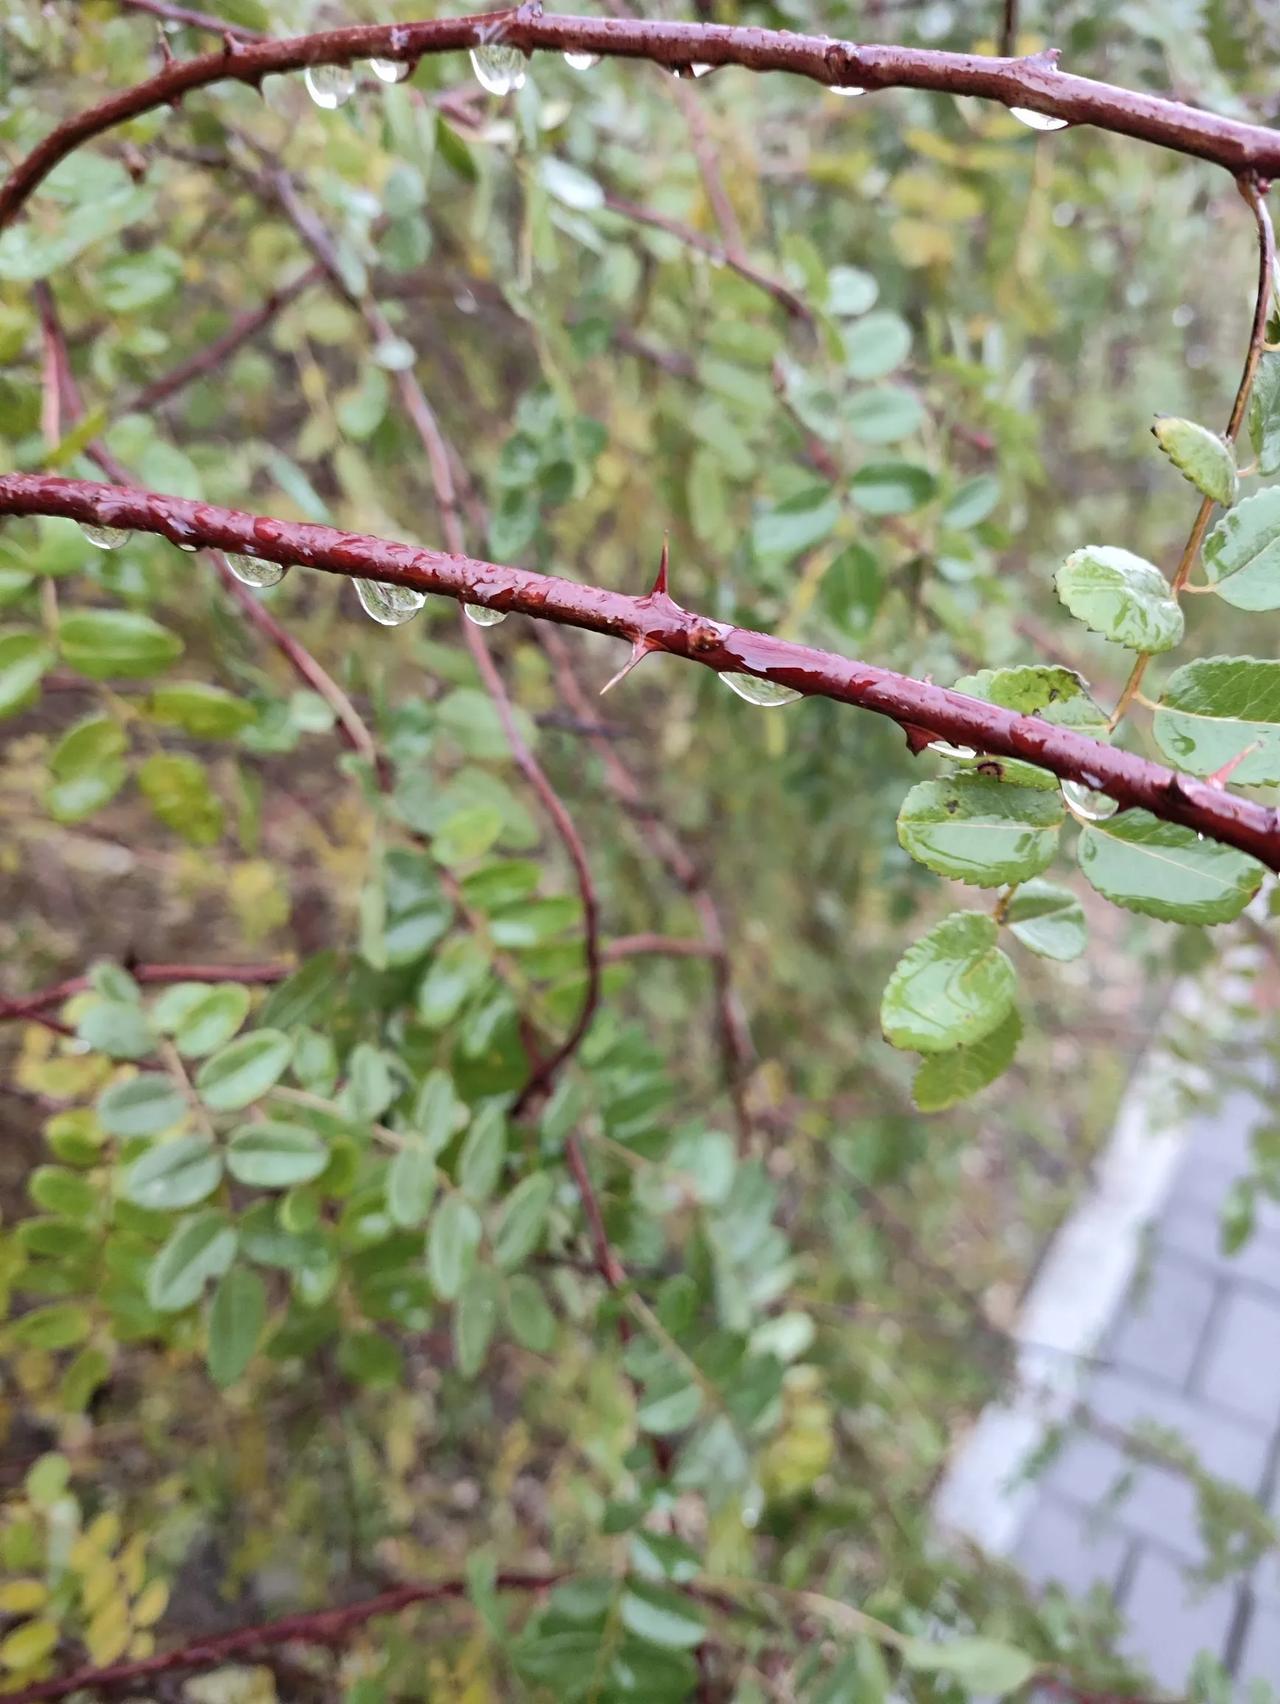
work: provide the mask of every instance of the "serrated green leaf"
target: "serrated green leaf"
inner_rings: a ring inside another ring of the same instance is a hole
[[[982,1039],[1000,1024],[1013,1004],[1017,978],[1012,964],[997,945],[998,927],[988,915],[976,912],[959,912],[945,918],[903,954],[890,978],[881,1003],[881,1025],[887,1040],[895,1046],[933,1054]]]
[[[259,1274],[244,1266],[232,1266],[221,1278],[214,1293],[209,1315],[206,1359],[211,1377],[220,1388],[226,1388],[239,1378],[251,1361],[266,1315],[266,1288]]]
[[[1108,717],[1090,695],[1086,681],[1075,671],[1055,665],[1017,665],[985,670],[956,680],[952,689],[1023,715],[1034,715],[1055,726],[1062,726],[1103,741],[1110,739]],[[994,767],[1005,782],[1052,791],[1059,789],[1055,774],[1020,760],[978,758],[973,761],[982,763],[984,774]]]
[[[1092,630],[1134,651],[1158,653],[1174,647],[1183,637],[1184,623],[1182,613],[1158,567],[1119,547],[1087,546],[1071,554],[1054,576],[1058,597],[1067,609]]]
[[[174,1039],[180,1052],[190,1058],[201,1058],[228,1043],[240,1028],[248,1014],[251,996],[248,989],[242,985],[229,983],[202,988],[200,999],[194,1001],[175,1026]]]
[[[1157,416],[1152,431],[1160,447],[1183,476],[1205,495],[1226,508],[1236,501],[1238,485],[1235,457],[1231,446],[1215,433],[1193,421],[1173,416]]]
[[[1021,1018],[1015,1006],[991,1033],[976,1042],[926,1057],[916,1073],[912,1090],[916,1105],[923,1112],[941,1111],[967,1100],[996,1080],[1012,1063],[1023,1028]]]
[[[238,1181],[259,1188],[288,1188],[309,1182],[320,1175],[328,1164],[329,1148],[315,1132],[304,1126],[274,1121],[244,1125],[236,1131],[228,1145],[226,1158],[227,1168]]]
[[[1006,921],[1013,935],[1030,950],[1044,957],[1064,962],[1077,958],[1087,945],[1087,923],[1081,903],[1067,890],[1045,881],[1033,880],[1020,886],[1006,911]]]
[[[1007,784],[976,773],[963,773],[918,784],[909,791],[896,821],[900,845],[916,860],[939,875],[977,886],[994,886],[1024,881],[1046,868],[1056,853],[1064,812],[1059,793]]]
[[[59,643],[63,658],[70,667],[93,678],[140,678],[161,671],[184,651],[181,638],[149,617],[137,611],[101,609],[71,612],[62,620],[59,630]]]
[[[1229,776],[1232,783],[1244,785],[1280,782],[1280,662],[1243,657],[1199,659],[1181,667],[1171,676],[1162,694],[1154,719],[1154,734],[1162,750],[1176,766],[1200,776],[1214,774],[1246,752]]]
[[[1280,471],[1280,355],[1272,351],[1263,351],[1255,378],[1249,402],[1249,428],[1257,460],[1257,473],[1268,477]]]
[[[198,1300],[206,1284],[224,1273],[234,1258],[237,1245],[237,1232],[224,1213],[210,1209],[185,1220],[178,1226],[153,1260],[147,1276],[147,1301],[158,1312],[180,1312]]]
[[[1206,577],[1226,603],[1245,610],[1268,610],[1280,607],[1280,486],[1272,486],[1243,500],[1220,518],[1204,542],[1202,556]]]
[[[1201,837],[1191,829],[1163,821],[1138,809],[1083,826],[1079,846],[1080,867],[1093,888],[1118,905],[1167,921],[1207,924],[1226,922],[1239,915],[1260,886],[1266,870],[1259,862],[1229,846]]]
[[[238,1110],[264,1094],[274,1085],[288,1065],[292,1049],[291,1038],[277,1030],[259,1029],[234,1040],[210,1057],[198,1071],[195,1086],[205,1104],[215,1111]]]
[[[154,1147],[135,1160],[125,1173],[121,1186],[122,1195],[137,1206],[160,1211],[183,1209],[195,1205],[209,1196],[221,1180],[223,1168],[222,1157],[206,1136],[187,1136]]]

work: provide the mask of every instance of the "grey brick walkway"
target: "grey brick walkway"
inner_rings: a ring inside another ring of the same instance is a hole
[[[1106,1426],[1129,1429],[1143,1420],[1174,1430],[1195,1449],[1206,1468],[1244,1489],[1280,1516],[1280,1206],[1263,1206],[1253,1240],[1234,1258],[1219,1253],[1219,1213],[1232,1180],[1248,1169],[1250,1131],[1275,1113],[1239,1092],[1195,1121],[1169,1193],[1150,1229],[1148,1250],[1081,1394],[1083,1406]],[[1058,1582],[1075,1594],[1100,1581],[1113,1592],[1127,1626],[1128,1648],[1164,1688],[1181,1691],[1196,1653],[1209,1651],[1242,1683],[1256,1677],[1280,1686],[1280,1559],[1272,1554],[1249,1579],[1206,1589],[1188,1584],[1184,1572],[1203,1556],[1193,1492],[1185,1479],[1158,1465],[1139,1464],[1110,1437],[1076,1427],[1045,1475],[1012,1552],[1033,1583]],[[1123,1480],[1128,1494],[1108,1495]]]

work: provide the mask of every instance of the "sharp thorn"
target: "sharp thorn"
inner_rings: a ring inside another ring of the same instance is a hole
[[[650,654],[652,647],[639,639],[634,642],[629,656],[626,662],[600,690],[601,697],[617,685]]]
[[[669,550],[669,534],[664,534],[664,540],[659,567],[649,597],[668,596]]]

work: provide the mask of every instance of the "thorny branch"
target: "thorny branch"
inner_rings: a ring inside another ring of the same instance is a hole
[[[718,671],[745,672],[811,696],[821,696],[872,711],[902,725],[916,748],[937,739],[970,746],[989,757],[1022,759],[1110,796],[1123,808],[1140,808],[1239,849],[1280,871],[1280,811],[1071,731],[866,662],[719,622],[683,608],[663,589],[640,597],[543,574],[309,523],[292,522],[146,491],[48,475],[0,474],[0,514],[44,514],[153,534],[177,542],[241,553],[290,566],[302,565],[345,577],[361,577],[614,636],[645,652],[664,652]]]
[[[755,72],[788,71],[821,85],[879,90],[900,86],[977,97],[1125,135],[1215,163],[1238,175],[1280,176],[1280,134],[1270,128],[1220,116],[1173,100],[1061,72],[1052,52],[1024,58],[1003,58],[893,45],[869,45],[759,27],[556,15],[528,3],[510,11],[401,24],[355,25],[282,40],[245,40],[227,33],[222,50],[170,63],[155,75],[63,121],[20,162],[0,190],[0,227],[7,225],[55,165],[91,137],[226,78],[257,85],[267,75],[379,56],[412,64],[426,54],[463,50],[500,40],[525,52],[553,51],[647,60],[678,72],[696,62],[714,67],[736,65]]]

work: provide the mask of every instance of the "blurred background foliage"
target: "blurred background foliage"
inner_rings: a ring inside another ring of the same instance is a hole
[[[928,1495],[954,1442],[1006,1374],[1018,1300],[1052,1229],[1077,1196],[1168,983],[1249,931],[1180,929],[1108,909],[1069,872],[1092,926],[1085,958],[1021,963],[1025,1035],[1012,1070],[982,1098],[930,1118],[912,1108],[909,1062],[879,1037],[880,990],[905,944],[947,909],[943,885],[898,848],[894,816],[909,785],[942,767],[888,724],[821,700],[766,715],[703,671],[654,660],[601,701],[594,694],[622,660],[607,641],[568,631],[549,649],[520,617],[490,639],[523,726],[586,841],[606,938],[699,938],[704,890],[720,908],[740,1023],[737,1130],[710,963],[700,957],[620,957],[582,1052],[531,1121],[507,1116],[528,1068],[520,1015],[555,1037],[583,998],[580,901],[564,853],[523,782],[448,604],[390,630],[367,620],[350,585],[296,570],[263,600],[353,699],[391,763],[387,792],[204,561],[146,537],[100,552],[69,523],[21,521],[0,537],[3,851],[0,922],[8,994],[98,968],[48,1025],[8,1025],[0,1152],[0,1282],[11,1294],[0,1377],[0,1688],[422,1577],[463,1576],[470,1599],[372,1623],[340,1649],[190,1683],[190,1698],[672,1698],[935,1699],[1006,1690],[1028,1670],[928,1665],[838,1610],[855,1604],[907,1640],[975,1633],[1098,1686],[1126,1687],[1103,1606],[1031,1605],[998,1567],[945,1552],[929,1534]],[[1224,420],[1247,334],[1254,274],[1252,222],[1228,179],[1207,166],[1086,130],[1038,136],[997,107],[896,90],[858,101],[731,69],[691,82],[626,62],[580,71],[545,56],[499,101],[451,54],[321,111],[297,76],[212,87],[73,154],[0,244],[0,449],[5,465],[99,476],[83,453],[93,434],[142,484],[182,495],[436,545],[442,536],[424,453],[396,389],[411,368],[452,446],[473,551],[633,592],[647,588],[669,533],[674,596],[686,606],[949,683],[981,667],[1062,660],[1113,703],[1128,660],[1064,622],[1050,580],[1065,553],[1096,538],[1173,561],[1195,501],[1150,443],[1153,412]],[[1240,0],[1067,1],[1023,8],[1021,50],[1059,46],[1066,68],[1270,121],[1280,16]],[[177,54],[217,43],[109,0],[6,0],[0,44],[0,140],[14,159],[62,117],[148,74],[162,33]],[[995,3],[708,5],[707,17],[990,52],[1000,21]],[[230,23],[276,33],[417,15],[409,0],[209,0]],[[270,186],[278,169],[331,234],[348,292],[381,308],[386,336],[309,270],[314,257]],[[130,969],[191,961],[298,966],[285,985],[155,990]],[[578,1134],[630,1289],[600,1283],[564,1148]],[[147,390],[279,291],[290,296],[236,351],[159,401]],[[50,410],[40,286],[64,330],[85,424]],[[1194,652],[1257,648],[1239,612],[1193,608]],[[700,156],[758,271],[800,307],[728,267]],[[497,1595],[495,1571],[568,1569],[573,1584],[533,1599]],[[653,822],[677,835],[703,885],[684,892],[654,855]],[[62,660],[40,677],[4,635],[62,630]],[[634,774],[641,804],[623,807],[600,750]],[[723,1583],[720,1598],[681,1595],[693,1572]]]

